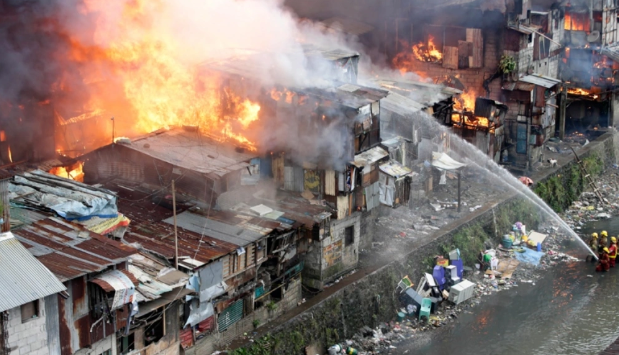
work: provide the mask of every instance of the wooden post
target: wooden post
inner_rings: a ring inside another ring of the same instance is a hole
[[[461,212],[461,171],[462,170],[458,169],[458,207],[457,212]]]
[[[175,252],[174,264],[176,269],[178,270],[178,246],[177,225],[177,219],[176,208],[175,187],[175,182],[176,181],[172,180],[171,187],[172,187],[173,209],[173,216],[174,230]]]
[[[559,138],[564,141],[565,131],[566,120],[567,94],[567,89],[565,85],[564,84],[561,88],[560,98],[559,107],[560,105],[559,112]]]

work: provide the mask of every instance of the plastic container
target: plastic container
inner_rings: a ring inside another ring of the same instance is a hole
[[[537,245],[537,251],[540,252],[542,251],[542,247],[540,242],[538,242]]]
[[[351,347],[347,347],[346,352],[347,355],[358,355],[358,353],[357,349]]]
[[[513,244],[513,240],[511,238],[507,237],[502,240],[502,243],[505,248],[511,248]]]
[[[398,322],[402,322],[403,321],[405,317],[405,313],[401,312],[398,312],[397,317]]]

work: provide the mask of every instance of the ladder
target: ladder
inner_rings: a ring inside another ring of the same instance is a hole
[[[574,149],[570,145],[570,147],[581,170],[583,172],[585,181],[587,182],[594,192],[602,204],[606,204],[606,203],[597,186],[586,169],[583,162],[576,153]]]

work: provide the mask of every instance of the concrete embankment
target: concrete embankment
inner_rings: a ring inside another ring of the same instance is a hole
[[[395,290],[400,279],[407,274],[415,283],[430,268],[433,255],[458,247],[467,263],[474,259],[474,253],[488,240],[497,241],[503,231],[507,231],[515,221],[520,221],[534,228],[543,218],[529,202],[520,196],[506,194],[502,200],[487,204],[474,213],[453,222],[432,235],[412,243],[407,250],[398,255],[390,255],[381,262],[356,272],[311,299],[305,304],[284,314],[274,322],[259,328],[253,343],[246,343],[246,354],[303,354],[306,347],[311,346],[320,349],[351,336],[364,326],[374,327],[381,322],[393,320],[399,306]],[[536,188],[555,209],[566,208],[587,186],[584,175],[576,165],[571,153],[560,158],[557,167],[536,173],[531,176],[536,182]],[[615,163],[619,150],[619,140],[615,131],[605,134],[579,151],[579,155],[592,174],[601,173],[604,168]],[[235,341],[236,346],[244,344]]]

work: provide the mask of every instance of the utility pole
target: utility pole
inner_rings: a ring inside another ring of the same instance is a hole
[[[174,264],[176,269],[178,270],[178,246],[177,225],[177,219],[176,208],[175,187],[175,182],[176,181],[172,180],[171,187],[172,187],[173,209],[174,234],[175,248],[175,253]]]
[[[567,96],[567,88],[564,83],[561,87],[560,99],[559,106],[559,138],[564,141],[565,132],[566,118]]]

